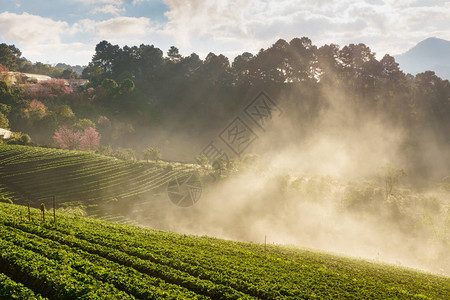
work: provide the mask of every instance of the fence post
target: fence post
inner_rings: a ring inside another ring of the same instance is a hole
[[[54,195],[53,197],[53,209],[54,223],[56,226],[56,199]]]
[[[43,219],[44,224],[45,222],[45,204],[43,203],[41,203],[41,208]]]

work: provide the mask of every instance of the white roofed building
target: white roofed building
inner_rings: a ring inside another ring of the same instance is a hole
[[[0,139],[6,140],[7,139],[11,138],[12,134],[12,132],[6,129],[0,128]]]
[[[39,83],[53,79],[50,76],[38,74],[23,73],[23,74],[26,78],[27,83],[28,82]]]

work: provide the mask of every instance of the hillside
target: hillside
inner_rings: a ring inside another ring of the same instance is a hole
[[[450,279],[413,270],[315,252],[271,245],[235,242],[206,237],[199,237],[152,230],[126,225],[60,214],[56,214],[56,225],[53,221],[53,214],[48,214],[46,222],[42,222],[42,212],[31,208],[31,222],[26,207],[0,203],[0,299],[17,299],[39,297],[66,299],[172,299],[176,298],[203,299],[299,299],[340,298],[365,299],[369,298],[386,299],[448,299],[450,295]]]
[[[403,71],[415,75],[418,73],[430,70],[435,72],[441,78],[450,80],[450,41],[436,38],[428,38],[415,46],[403,54],[395,56],[396,59]]]
[[[192,166],[178,163],[154,162],[136,162],[119,160],[114,158],[81,151],[74,151],[23,146],[1,145],[0,150],[0,197],[12,200],[15,203],[25,205],[29,203],[34,207],[38,207],[43,202],[47,207],[51,207],[53,195],[56,197],[58,208],[66,208],[81,207],[89,216],[93,216],[113,218],[117,221],[124,221],[123,216],[131,205],[148,199],[150,195],[159,192],[158,188],[162,187],[172,180],[192,171]]]

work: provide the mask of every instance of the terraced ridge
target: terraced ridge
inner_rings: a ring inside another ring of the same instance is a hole
[[[58,224],[39,221],[40,210],[32,209],[33,221],[27,221],[27,207],[0,203],[0,299],[46,298],[53,299],[450,299],[450,278],[419,272],[413,270],[303,250],[269,245],[265,249],[264,245],[229,241],[206,237],[198,237],[146,229],[139,227],[74,216],[58,215]]]
[[[0,145],[0,197],[12,199],[14,203],[25,204],[29,202],[36,207],[43,202],[48,206],[52,204],[52,197],[55,196],[59,206],[66,206],[83,205],[88,206],[90,214],[97,214],[100,206],[106,203],[125,203],[129,200],[134,201],[142,196],[152,192],[175,178],[192,171],[192,166],[179,163],[165,163],[129,162],[85,152],[22,146]]]

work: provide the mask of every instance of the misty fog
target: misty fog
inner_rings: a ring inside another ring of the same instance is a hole
[[[268,243],[291,245],[421,269],[432,272],[450,275],[450,257],[448,251],[450,217],[449,213],[450,193],[438,187],[438,182],[449,172],[446,168],[450,152],[424,130],[423,137],[424,160],[429,162],[427,169],[421,173],[416,161],[412,161],[405,149],[409,134],[404,128],[386,115],[369,113],[358,108],[342,91],[324,90],[321,95],[323,103],[318,111],[317,119],[306,130],[298,130],[299,122],[291,112],[291,106],[301,105],[301,101],[295,101],[295,94],[275,100],[284,108],[283,116],[272,118],[265,131],[258,131],[258,138],[235,165],[236,172],[231,171],[225,178],[213,183],[205,177],[201,199],[193,207],[181,208],[171,203],[166,195],[149,199],[147,205],[136,207],[132,216],[139,224],[158,229],[262,243],[266,236]],[[395,170],[404,170],[406,176],[399,176],[390,193],[386,197],[386,165]],[[180,143],[189,144],[185,149],[198,149],[202,141],[179,135]]]

